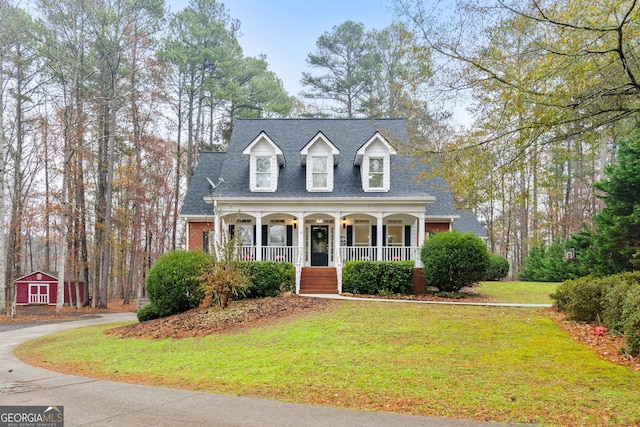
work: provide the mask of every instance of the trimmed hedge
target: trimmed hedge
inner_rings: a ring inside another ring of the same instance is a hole
[[[565,313],[568,319],[596,323],[602,323],[612,331],[624,334],[624,351],[635,357],[640,356],[640,271],[627,272],[605,277],[595,278],[588,276],[563,282],[550,297],[555,300],[554,304],[557,308]]]
[[[145,317],[158,315],[154,318],[164,317],[183,312],[198,306],[204,297],[204,291],[198,279],[207,264],[208,255],[200,251],[190,251],[179,250],[165,253],[157,260],[149,271],[145,285],[152,307],[141,312]]]
[[[434,287],[443,292],[457,292],[464,287],[473,286],[484,278],[489,264],[489,253],[484,242],[474,234],[455,231],[437,233],[424,242],[420,254],[423,266],[423,274],[428,286]]]
[[[343,276],[342,287],[343,292],[358,294],[376,295],[381,293],[402,294],[408,293],[411,287],[411,283],[414,267],[414,261],[349,261],[345,263],[342,272]]]
[[[293,292],[295,284],[295,268],[293,264],[289,262],[261,261],[241,261],[242,268],[249,279],[250,284],[245,290],[246,298],[256,298],[277,296],[282,292]]]

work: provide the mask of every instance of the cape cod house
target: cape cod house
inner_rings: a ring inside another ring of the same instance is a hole
[[[441,178],[418,179],[426,165],[399,150],[407,146],[408,138],[405,122],[400,119],[238,119],[236,123],[226,152],[202,152],[180,213],[187,223],[187,248],[212,251],[224,232],[241,239],[243,257],[248,260],[287,260],[296,265],[296,293],[341,292],[341,268],[348,260],[414,260],[420,268],[419,249],[430,233],[456,229],[484,236],[476,217],[467,212],[455,210],[449,188]]]

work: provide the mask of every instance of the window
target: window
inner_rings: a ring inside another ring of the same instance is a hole
[[[285,225],[270,225],[269,232],[269,243],[268,241],[269,246],[285,246]]]
[[[271,157],[256,157],[256,184],[257,188],[271,188]]]
[[[236,236],[238,241],[241,242],[243,246],[253,246],[253,225],[237,225],[235,230]]]
[[[384,158],[369,158],[369,188],[383,188],[384,179],[383,181],[384,174]]]
[[[369,246],[370,238],[370,225],[354,225],[354,246]]]
[[[328,161],[327,157],[312,157],[312,174],[313,188],[328,188],[328,176],[327,169]]]
[[[387,225],[387,246],[403,246],[403,225]]]

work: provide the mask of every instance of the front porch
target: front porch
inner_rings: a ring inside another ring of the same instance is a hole
[[[413,261],[417,269],[421,267],[419,252],[426,235],[424,200],[398,200],[373,203],[369,200],[327,200],[324,205],[317,200],[310,201],[280,200],[278,204],[270,203],[259,204],[255,201],[243,203],[214,201],[214,216],[210,219],[212,227],[203,233],[203,250],[213,252],[226,236],[233,238],[241,245],[241,259],[253,261],[283,261],[293,263],[296,271],[296,293],[300,292],[303,268],[326,267],[334,269],[337,282],[337,292],[342,292],[342,267],[348,261]],[[350,211],[339,210],[348,201]]]

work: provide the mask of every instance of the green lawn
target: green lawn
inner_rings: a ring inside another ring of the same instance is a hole
[[[494,282],[482,282],[475,290],[480,293],[493,298],[502,302],[536,304],[550,304],[554,301],[550,299],[549,295],[555,291],[559,283],[537,282],[520,282],[496,281]]]
[[[75,366],[82,374],[122,381],[138,382],[219,393],[258,396],[289,401],[457,418],[570,426],[628,426],[640,424],[640,373],[599,359],[588,349],[568,337],[543,309],[405,304],[364,301],[337,301],[335,310],[246,330],[237,334],[219,334],[197,339],[173,340],[122,339],[101,333],[105,326],[63,332],[26,343],[15,351],[20,358],[35,357],[46,361],[49,368]]]

